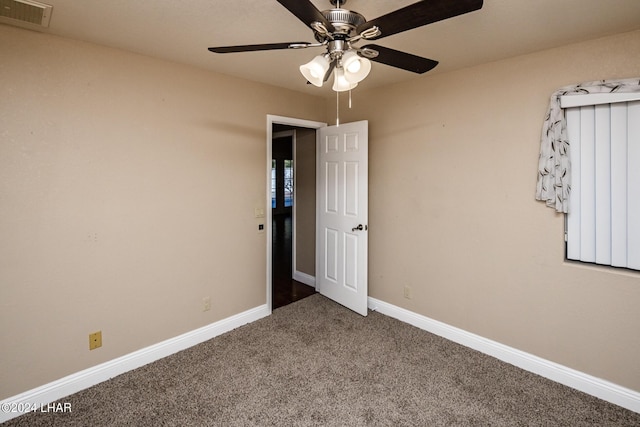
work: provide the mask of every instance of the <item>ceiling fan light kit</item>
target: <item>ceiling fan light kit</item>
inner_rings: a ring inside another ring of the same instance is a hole
[[[342,55],[342,67],[346,80],[352,83],[358,83],[367,77],[371,69],[371,63],[367,58],[359,56],[354,50],[349,50]]]
[[[334,83],[332,89],[336,92],[342,92],[350,90],[356,87],[358,83],[356,82],[350,82],[346,77],[345,71],[341,68],[336,68],[334,74]]]
[[[309,83],[320,87],[334,74],[333,91],[340,92],[350,90],[367,77],[372,68],[372,61],[420,74],[433,69],[439,62],[382,46],[371,44],[360,47],[355,45],[362,40],[375,40],[432,23],[474,11],[483,7],[483,0],[426,0],[417,2],[369,21],[360,13],[343,8],[347,0],[330,0],[334,8],[320,12],[309,0],[276,0],[284,7],[312,30],[316,43],[297,42],[231,46],[208,48],[215,53],[225,53],[283,49],[295,49],[315,47],[325,47],[326,53],[315,57],[309,62],[300,66],[300,71]]]
[[[323,84],[325,76],[330,67],[330,61],[323,55],[318,55],[309,62],[300,66],[300,71],[307,81],[316,86],[320,88]]]

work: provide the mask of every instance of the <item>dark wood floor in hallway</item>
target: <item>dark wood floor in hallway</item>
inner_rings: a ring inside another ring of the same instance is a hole
[[[297,281],[292,278],[292,227],[293,227],[291,214],[274,214],[272,225],[273,239],[272,262],[272,308],[275,309],[286,305],[317,293],[313,287]]]

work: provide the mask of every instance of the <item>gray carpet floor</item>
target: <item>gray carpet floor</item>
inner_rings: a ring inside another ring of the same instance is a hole
[[[71,405],[72,413],[30,413],[9,421],[8,426],[358,426],[640,426],[640,415],[540,377],[375,312],[363,318],[318,294],[275,311],[268,317],[60,400]]]

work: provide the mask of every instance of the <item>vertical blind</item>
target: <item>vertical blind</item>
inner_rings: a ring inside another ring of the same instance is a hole
[[[581,95],[580,105],[566,109],[567,134],[570,146],[571,166],[571,189],[567,219],[567,258],[586,262],[640,270],[640,101],[621,102],[598,98],[589,99],[590,95]]]
[[[626,102],[640,99],[640,77],[623,79],[589,81],[562,87],[552,93],[550,97],[549,104],[542,127],[540,143],[540,152],[538,162],[538,177],[536,181],[536,200],[544,201],[547,206],[561,213],[568,213],[571,184],[571,164],[566,127],[565,109],[587,104],[583,103],[587,95],[591,105],[605,103]],[[606,102],[602,102],[602,98],[607,98]]]

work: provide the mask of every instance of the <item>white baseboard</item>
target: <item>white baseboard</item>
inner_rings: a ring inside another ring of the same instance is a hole
[[[457,343],[481,352],[528,371],[633,411],[640,414],[640,393],[579,371],[567,367],[466,331],[379,300],[369,297],[368,302],[369,309],[376,311]]]
[[[296,270],[293,274],[293,279],[297,281],[305,284],[315,288],[316,284],[315,281],[316,283],[315,277],[305,273]]]
[[[211,324],[98,365],[76,373],[4,400],[0,401],[0,423],[7,421],[22,414],[19,410],[26,408],[40,407],[85,389],[119,375],[193,346],[244,325],[253,322],[271,314],[265,304]]]

